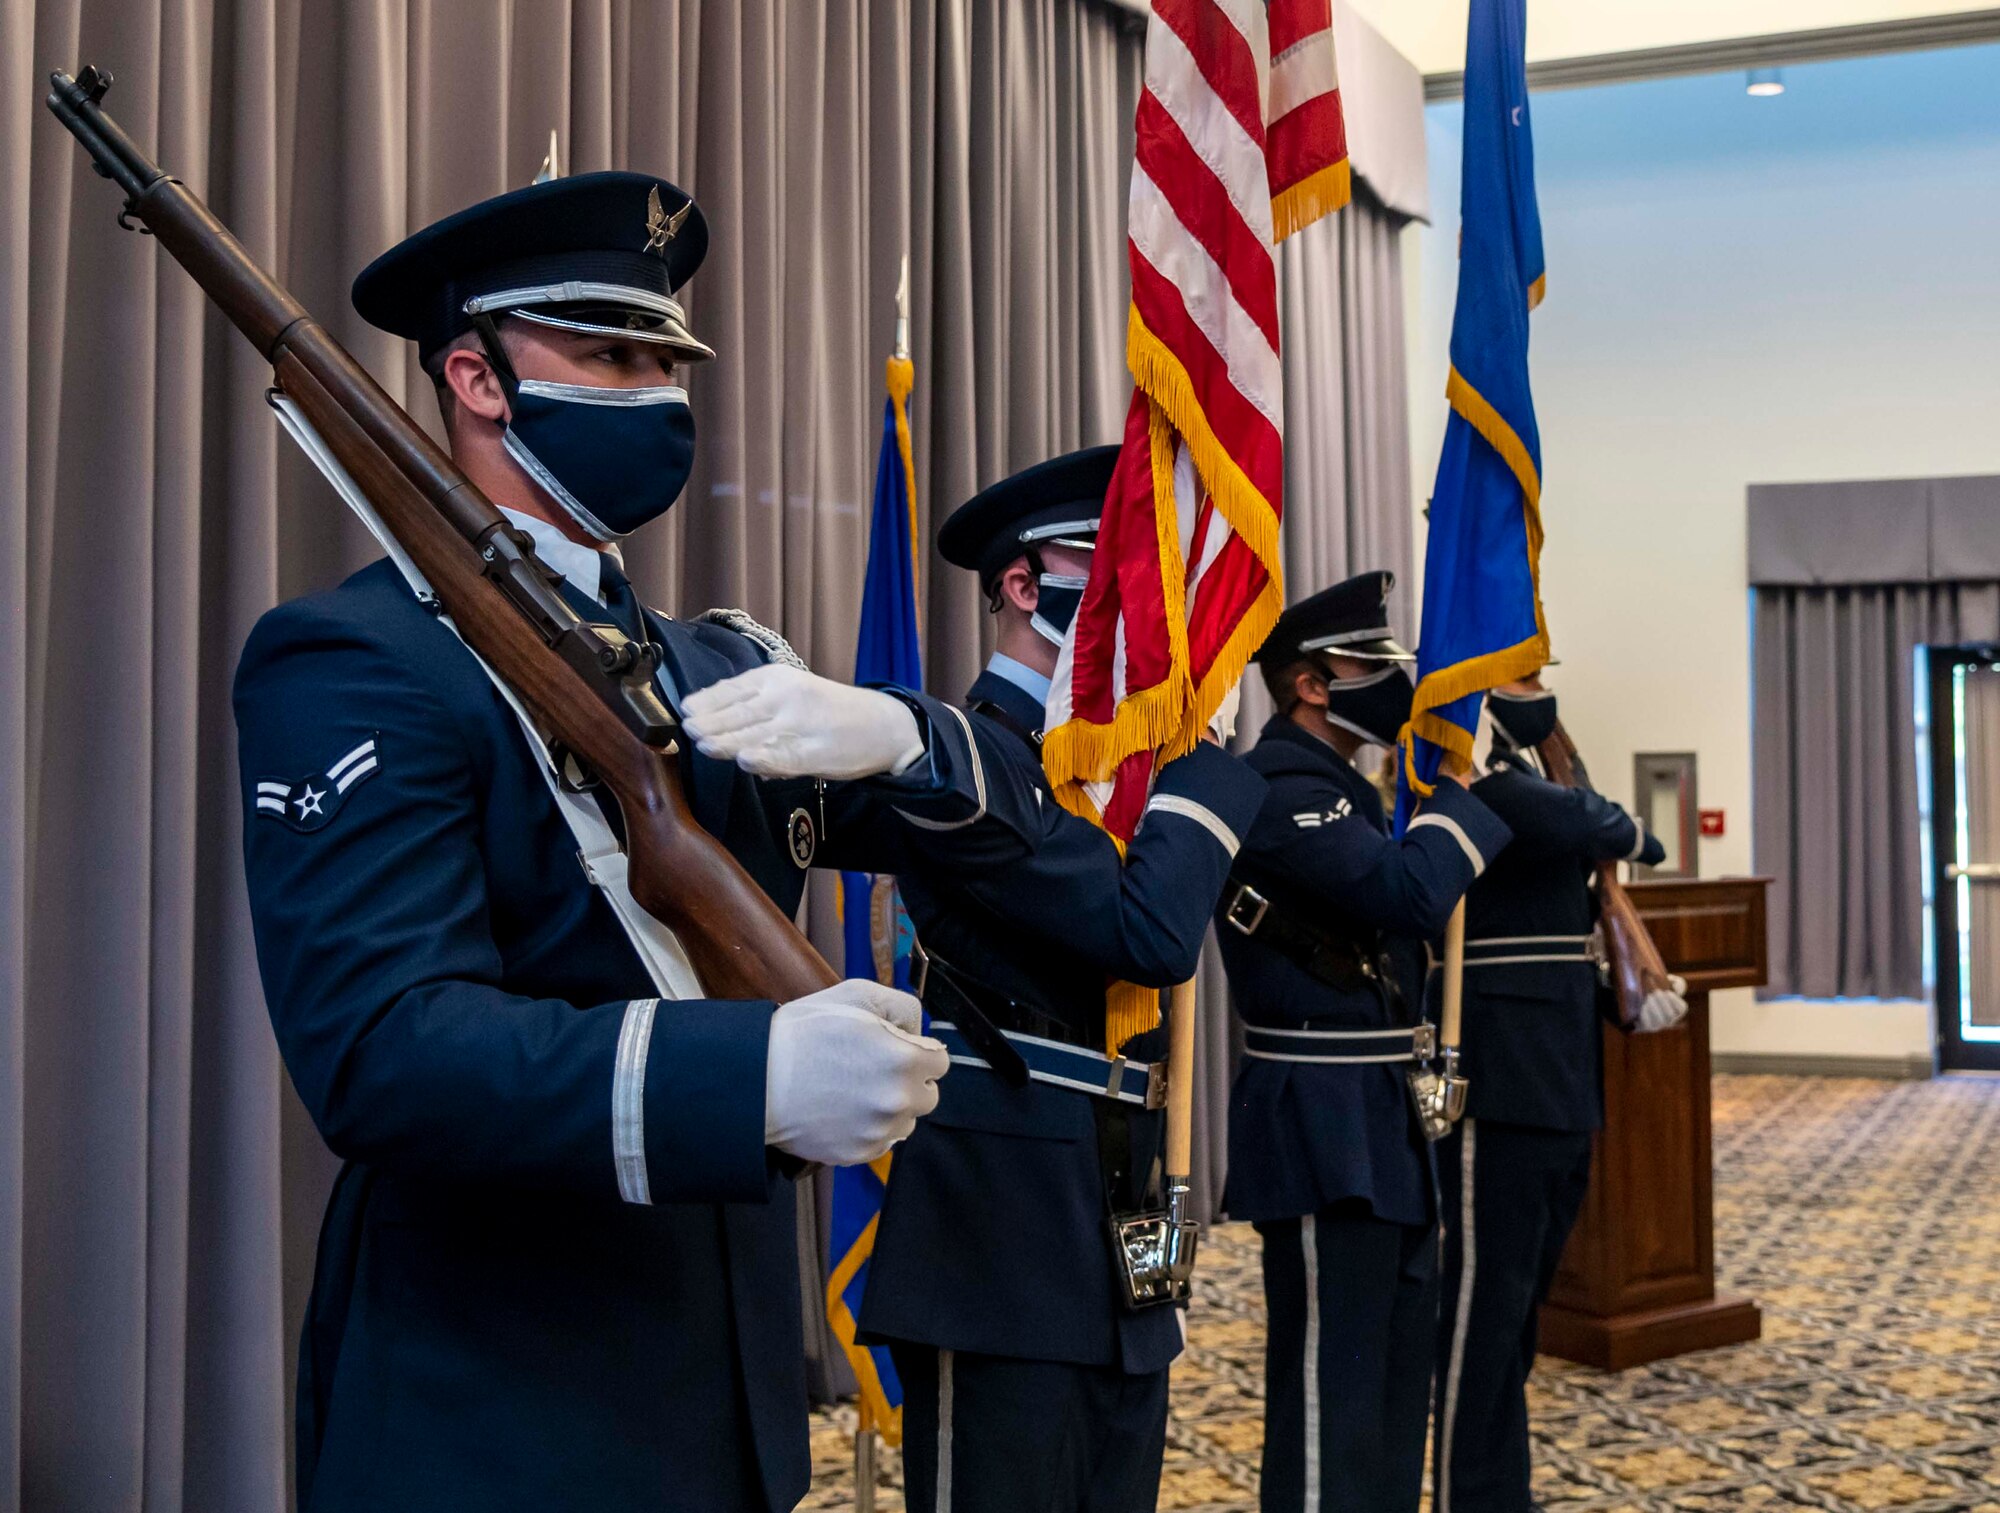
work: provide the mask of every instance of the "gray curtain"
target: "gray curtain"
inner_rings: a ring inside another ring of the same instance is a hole
[[[897,262],[910,251],[918,388],[914,415],[923,529],[982,484],[1061,448],[1115,437],[1124,401],[1124,185],[1141,42],[1128,17],[1089,1],[521,0],[474,6],[438,0],[0,0],[0,595],[11,632],[0,643],[0,1507],[265,1511],[286,1503],[291,1358],[331,1163],[286,1085],[264,1014],[243,892],[229,676],[250,624],[275,601],[333,582],[374,553],[308,468],[281,445],[261,397],[268,374],[149,240],[114,229],[115,196],[41,106],[46,69],[97,60],[119,77],[108,105],[429,425],[431,398],[409,352],[349,314],[345,288],[363,262],[415,226],[531,177],[556,126],[569,171],[636,165],[674,176],[705,203],[715,251],[689,292],[693,320],[723,356],[694,377],[701,464],[685,501],[631,555],[639,585],[670,610],[734,603],[780,628],[822,669],[850,667]],[[1294,584],[1407,549],[1395,223],[1364,203],[1286,251]],[[929,683],[961,689],[982,658],[986,624],[969,586],[932,563],[925,587]],[[1219,1147],[1219,1098],[1209,1097],[1204,1148]]]
[[[2000,639],[2000,584],[1898,584],[1823,587],[1761,586],[1755,589],[1753,615],[1753,800],[1755,868],[1775,878],[1769,900],[1770,980],[1759,996],[1924,997],[1921,869],[1913,695],[1917,647]]]
[[[1769,902],[1770,978],[1760,997],[1923,997],[1922,888],[1914,712],[1915,649],[2000,636],[2000,476],[1755,485],[1746,494],[1747,573],[1753,592],[1753,840],[1755,867],[1775,879]]]
[[[1288,599],[1297,599],[1359,571],[1388,567],[1404,587],[1392,601],[1392,624],[1408,639],[1418,610],[1407,591],[1412,579],[1411,488],[1400,234],[1409,218],[1385,208],[1363,183],[1357,185],[1351,206],[1289,238],[1280,251],[1280,308],[1286,413],[1284,549]],[[1226,979],[1211,936],[1198,975],[1201,1058],[1197,1080],[1193,1185],[1198,1211],[1216,1217],[1227,1173],[1227,1096],[1240,1046],[1240,1030],[1229,1009]],[[1254,669],[1242,688],[1236,749],[1250,748],[1272,707]]]

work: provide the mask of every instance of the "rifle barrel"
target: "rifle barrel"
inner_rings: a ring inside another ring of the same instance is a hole
[[[677,931],[706,990],[731,998],[789,1000],[831,985],[837,977],[804,936],[722,845],[702,831],[688,811],[670,741],[678,726],[657,690],[651,656],[610,640],[569,606],[531,547],[371,375],[267,272],[194,194],[155,163],[99,108],[111,75],[87,66],[77,78],[55,72],[47,105],[127,196],[120,224],[136,216],[272,366],[280,383],[375,505],[393,535],[423,571],[464,638],[520,696],[560,746],[586,764],[615,796],[625,822],[632,896],[644,909]]]

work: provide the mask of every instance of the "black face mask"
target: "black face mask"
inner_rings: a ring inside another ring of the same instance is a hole
[[[1533,748],[1554,734],[1557,723],[1557,703],[1555,694],[1547,691],[1525,694],[1505,693],[1495,689],[1488,694],[1489,707],[1502,734],[1518,748]]]
[[[1026,559],[1030,571],[1035,574],[1038,591],[1037,605],[1031,616],[1031,628],[1054,645],[1061,646],[1078,610],[1088,582],[1087,576],[1050,572],[1040,552],[1030,550]],[[1083,550],[1093,549],[1079,541],[1065,541],[1060,544]]]
[[[630,390],[521,379],[511,393],[512,416],[503,440],[512,457],[588,532],[599,541],[611,542],[664,514],[678,498],[691,472],[694,452],[694,423],[685,390],[671,384]]]
[[[1328,705],[1324,715],[1328,722],[1349,731],[1374,744],[1389,747],[1395,746],[1403,726],[1409,721],[1415,690],[1406,666],[1394,662],[1375,673],[1356,678],[1327,679]]]
[[[1088,581],[1086,577],[1048,573],[1038,575],[1038,601],[1030,621],[1032,628],[1046,639],[1060,647],[1077,612]]]

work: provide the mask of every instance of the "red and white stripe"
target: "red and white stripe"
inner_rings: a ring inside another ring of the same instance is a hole
[[[1346,161],[1327,0],[1153,0],[1136,128],[1128,245],[1132,292],[1128,356],[1137,383],[1119,464],[1108,495],[1090,583],[1059,662],[1049,703],[1044,755],[1059,798],[1124,841],[1139,823],[1156,764],[1191,749],[1283,604],[1277,529],[1282,510],[1284,412],[1274,242],[1346,200]]]

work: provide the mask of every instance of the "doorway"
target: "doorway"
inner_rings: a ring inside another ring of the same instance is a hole
[[[1942,1070],[2000,1070],[2000,647],[1963,646],[1928,648],[1931,767],[1930,844],[1938,1053]]]

